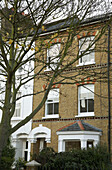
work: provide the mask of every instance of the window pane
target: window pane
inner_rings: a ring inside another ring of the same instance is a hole
[[[28,149],[28,141],[26,141],[26,149]]]
[[[79,141],[65,141],[65,151],[69,151],[75,149],[81,149],[81,142]]]
[[[95,43],[92,47],[91,46],[89,50],[87,50],[87,51],[82,58],[83,59],[79,59],[79,65],[81,63],[86,64],[88,62],[89,63],[90,62],[94,62],[95,60],[95,54],[93,50],[94,50],[95,46]],[[89,46],[89,45],[93,43],[94,39],[94,36],[89,37],[83,38],[79,40],[79,44],[80,54],[84,52],[85,50],[86,52],[86,50]]]
[[[27,161],[27,159],[28,151],[24,151],[24,160]]]
[[[49,115],[53,114],[53,104],[51,103],[49,104],[47,104],[47,114]]]
[[[79,113],[94,112],[94,85],[93,84],[89,84],[87,85],[81,86],[78,88],[79,92]]]
[[[56,44],[52,45],[48,50],[47,48],[47,61],[49,64],[50,65],[46,68],[51,69],[49,68],[55,69],[57,66],[58,61],[59,63],[59,57],[58,57],[60,50],[60,44]]]
[[[84,63],[88,62],[88,55],[86,53],[82,58],[82,62]]]
[[[93,52],[92,51],[89,55],[89,62],[94,62],[95,60],[95,53]]]
[[[95,56],[94,52],[89,52],[82,57],[82,62],[79,62],[81,63],[84,62],[82,63],[90,62],[94,62],[95,60]]]
[[[80,95],[79,97],[82,98],[84,97],[87,98],[87,95],[90,99],[90,95],[92,98],[94,97],[94,85],[91,84],[82,86],[79,87],[80,93],[79,91]],[[89,95],[88,95],[88,94],[89,94]]]
[[[88,112],[94,112],[94,100],[92,99],[88,99]]]
[[[94,36],[90,36],[92,37],[88,37],[80,39],[79,44],[80,48],[81,46],[81,51],[82,51],[86,50],[89,46],[91,44],[94,42]],[[95,47],[95,44],[94,44],[89,48],[92,49]]]
[[[54,114],[58,114],[59,112],[59,103],[54,103]]]
[[[50,91],[48,95],[47,100],[52,100],[53,101],[55,97],[56,100],[56,97],[59,101],[59,89],[53,89],[51,90]]]
[[[85,100],[80,100],[80,113],[85,112],[87,112],[87,99],[83,99]]]
[[[59,112],[59,89],[53,88],[55,89],[50,90],[50,92],[49,92],[45,106],[45,115],[49,115],[58,114]]]
[[[21,109],[21,103],[17,103],[16,106],[15,111],[13,117],[20,117]]]
[[[87,148],[92,148],[93,146],[93,141],[87,141]]]

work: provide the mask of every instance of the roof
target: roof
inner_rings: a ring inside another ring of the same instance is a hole
[[[86,123],[82,120],[78,120],[70,124],[68,124],[68,125],[61,128],[56,131],[58,131],[62,132],[67,131],[92,131],[101,132],[102,130],[95,127],[87,123]]]
[[[108,13],[106,14],[97,15],[93,17],[90,17],[89,19],[89,17],[85,19],[80,22],[80,19],[79,20],[78,16],[75,15],[75,16],[71,18],[67,18],[53,22],[46,24],[44,24],[46,31],[42,31],[40,28],[38,33],[45,34],[43,33],[48,33],[56,31],[68,29],[66,28],[70,27],[70,23],[72,27],[76,24],[78,23],[78,24],[80,23],[80,25],[88,25],[101,22],[104,22],[110,19],[112,15],[112,13]]]
[[[48,23],[49,24],[44,24],[46,31],[41,31],[43,30],[39,29],[39,33],[44,33],[48,32],[57,31],[61,29],[66,29],[71,25],[69,24],[73,25],[77,23],[78,21],[78,17],[75,16],[74,18],[68,18],[56,21]]]

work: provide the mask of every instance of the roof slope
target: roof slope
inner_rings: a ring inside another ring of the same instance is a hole
[[[92,131],[101,132],[102,130],[95,127],[87,123],[86,123],[82,120],[78,120],[72,123],[73,124],[68,124],[68,125],[61,128],[56,131],[58,131],[62,132],[67,131]]]
[[[58,31],[57,32],[61,30],[69,28],[71,26],[72,29],[74,26],[74,25],[79,24],[80,26],[83,25],[90,25],[92,24],[104,22],[110,19],[112,15],[112,13],[106,13],[108,14],[104,14],[93,16],[95,17],[86,18],[82,20],[79,19],[81,18],[77,18],[79,17],[75,15],[74,17],[70,18],[69,17],[61,20],[56,21],[46,24],[44,24],[45,28],[45,29],[43,32],[42,29],[39,29],[38,33],[44,34],[45,33],[50,33],[54,31]]]

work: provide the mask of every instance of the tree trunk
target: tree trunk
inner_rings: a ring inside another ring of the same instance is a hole
[[[5,97],[4,105],[3,109],[2,118],[0,125],[0,164],[1,162],[2,152],[4,148],[7,144],[7,142],[10,136],[11,124],[10,126],[11,118],[10,114],[11,106],[11,102],[10,104],[11,100],[11,87],[12,81],[12,77],[9,73],[9,78],[8,76],[6,84]]]
[[[10,132],[10,127],[7,123],[7,121],[3,122],[2,120],[2,123],[0,125],[0,162],[1,164],[2,152],[4,148],[7,144],[8,138],[9,140],[10,135],[9,130]]]

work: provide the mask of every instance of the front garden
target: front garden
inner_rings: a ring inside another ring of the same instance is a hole
[[[87,150],[77,150],[75,149],[68,152],[64,152],[60,153],[55,152],[52,148],[46,148],[41,151],[38,155],[36,154],[32,155],[32,160],[34,160],[40,163],[41,165],[42,166],[38,169],[41,170],[107,170],[112,169],[111,165],[109,160],[110,156],[108,153],[107,148],[104,146],[98,146],[95,148],[90,148]],[[11,167],[14,161],[14,152],[15,154],[14,148],[13,148],[9,145],[4,149],[3,154],[2,161],[0,166],[0,170],[2,167],[2,170],[11,170]],[[15,162],[15,170],[20,170],[23,166],[25,170],[25,161],[21,159],[20,159],[16,161]]]
[[[109,170],[110,167],[109,156],[107,149],[105,146],[98,146],[95,148],[90,148],[87,150],[72,150],[69,152],[57,153],[51,148],[46,148],[39,153],[39,155],[34,154],[32,157],[32,159],[36,160],[38,162],[42,164],[43,169],[64,170]]]

